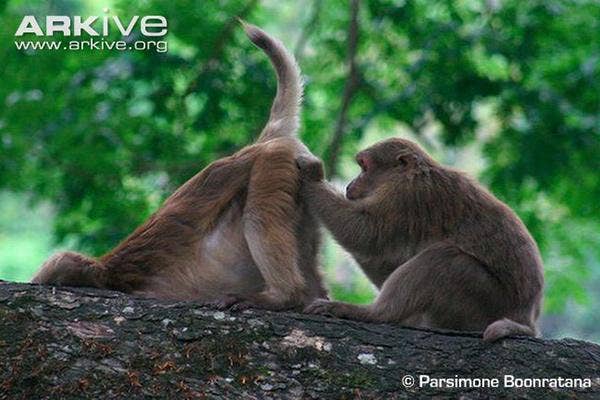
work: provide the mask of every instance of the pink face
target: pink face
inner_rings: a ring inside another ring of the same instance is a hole
[[[346,189],[346,197],[350,200],[356,200],[365,197],[370,191],[370,175],[372,174],[374,167],[373,161],[366,152],[357,153],[356,160],[361,169],[361,173],[349,183]]]

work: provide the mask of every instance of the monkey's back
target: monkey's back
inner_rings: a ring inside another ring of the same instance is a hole
[[[499,281],[511,292],[510,294],[526,303],[531,301],[532,297],[540,296],[544,284],[542,260],[536,243],[524,224],[514,211],[478,183],[465,176],[461,176],[461,187],[467,194],[462,213],[462,218],[458,221],[452,238],[462,250],[480,260]]]

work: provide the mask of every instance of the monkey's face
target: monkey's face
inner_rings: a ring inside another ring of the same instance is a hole
[[[428,157],[426,153],[419,148],[417,144],[405,139],[394,138],[379,142],[371,147],[358,153],[356,157],[356,161],[361,168],[361,172],[355,179],[351,181],[346,190],[346,197],[350,200],[356,200],[364,198],[372,194],[379,188],[387,187],[392,179],[396,181],[409,174],[416,169],[433,166],[435,162]]]
[[[382,169],[377,164],[375,159],[367,149],[366,151],[359,152],[356,157],[356,161],[361,168],[361,171],[359,175],[349,183],[346,189],[346,197],[350,200],[357,200],[368,196],[378,186],[379,176],[381,175]]]

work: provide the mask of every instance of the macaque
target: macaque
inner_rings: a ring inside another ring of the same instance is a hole
[[[145,297],[179,300],[192,300],[221,307],[247,308],[251,306],[275,310],[302,307],[317,298],[327,298],[319,271],[317,255],[320,243],[318,224],[299,197],[300,177],[296,162],[297,157],[315,158],[297,137],[302,89],[301,75],[295,60],[282,44],[257,27],[242,23],[249,39],[266,53],[274,67],[278,80],[277,92],[268,121],[256,143],[211,164],[184,184],[167,199],[159,210],[112,251],[97,259],[71,252],[58,253],[44,263],[32,283],[107,288]]]
[[[356,160],[363,171],[348,185],[345,198],[323,180],[322,165],[317,161],[300,157],[297,162],[303,176],[302,195],[305,202],[340,244],[351,253],[368,277],[381,291],[371,305],[354,305],[341,302],[318,299],[306,308],[306,312],[364,321],[394,322],[408,326],[460,330],[483,331],[483,340],[494,341],[512,334],[537,336],[536,321],[539,316],[544,282],[541,258],[536,243],[515,213],[476,182],[460,172],[440,165],[416,144],[408,140],[395,138],[380,142],[356,155]]]

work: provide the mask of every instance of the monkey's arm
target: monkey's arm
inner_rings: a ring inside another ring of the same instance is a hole
[[[372,249],[380,242],[381,234],[377,215],[375,215],[368,199],[356,201],[349,201],[328,183],[323,181],[303,181],[302,194],[313,213],[318,217],[341,245],[351,251],[362,251]]]

